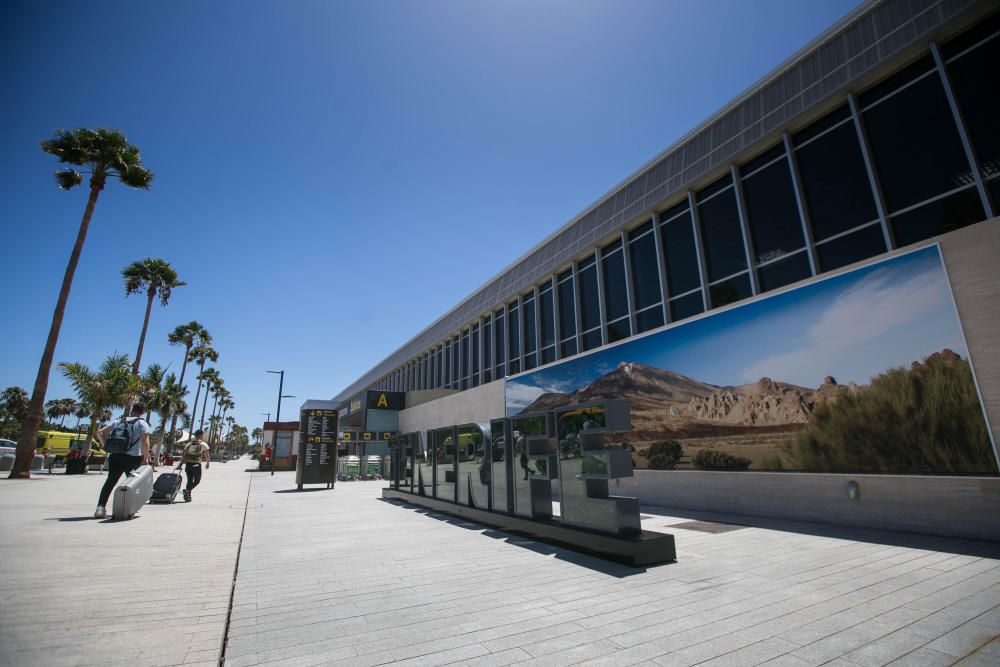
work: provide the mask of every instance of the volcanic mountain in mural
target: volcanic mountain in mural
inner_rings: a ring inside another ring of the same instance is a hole
[[[827,377],[823,385],[814,390],[764,377],[753,383],[736,386],[717,386],[667,370],[655,368],[634,362],[622,362],[614,370],[601,376],[581,389],[568,393],[544,393],[522,411],[532,412],[603,399],[621,399],[630,402],[635,430],[667,435],[676,430],[690,431],[696,423],[743,427],[772,427],[806,423],[815,405],[859,389],[854,383],[844,386],[837,384],[833,377]]]

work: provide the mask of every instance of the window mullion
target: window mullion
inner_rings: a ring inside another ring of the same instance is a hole
[[[887,210],[885,202],[874,166],[869,145],[855,97],[851,92],[848,96],[848,101],[870,184],[873,194],[883,234],[887,249],[891,250],[896,248],[895,240],[888,222]]]

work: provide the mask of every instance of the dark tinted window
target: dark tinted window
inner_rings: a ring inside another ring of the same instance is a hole
[[[893,217],[890,220],[897,246],[902,246],[963,227],[982,220],[986,217],[977,191],[974,187],[921,206],[915,209]]]
[[[740,166],[740,175],[746,175],[755,171],[784,154],[784,143],[780,143],[767,150]]]
[[[635,306],[638,311],[661,301],[661,293],[655,242],[655,237],[651,232],[630,243],[629,248]]]
[[[541,320],[539,324],[540,328],[541,343],[544,348],[555,343],[554,310],[553,293],[550,289],[540,293],[539,297],[540,301],[540,312]]]
[[[524,323],[523,332],[524,339],[523,344],[525,355],[533,353],[536,349],[536,324],[535,301],[533,295],[529,295],[522,300],[521,310]]]
[[[933,73],[863,113],[876,168],[883,193],[890,213],[968,183],[970,179],[970,171],[940,79]]]
[[[751,288],[748,274],[743,274],[710,286],[710,295],[713,308],[723,306],[751,296]]]
[[[600,325],[599,299],[596,266],[592,264],[585,269],[579,271],[578,275],[582,326],[585,331]]]
[[[922,75],[934,69],[935,65],[932,57],[929,53],[912,64],[897,72],[870,88],[859,96],[858,100],[862,108],[866,107],[881,99]]]
[[[801,252],[791,257],[783,259],[758,269],[758,275],[761,292],[768,291],[797,281],[806,278],[811,275],[808,257],[805,252]]]
[[[657,306],[636,314],[636,318],[637,334],[664,325],[663,311],[662,307]]]
[[[975,151],[985,177],[1000,173],[1000,122],[997,117],[1000,106],[1000,87],[997,83],[1000,60],[1000,34],[952,62],[947,67]]]
[[[880,225],[875,224],[852,233],[816,246],[821,271],[829,271],[882,253],[886,251],[884,236]]]
[[[496,312],[494,316],[495,330],[493,338],[494,344],[494,357],[496,378],[499,379],[504,376],[505,368],[505,357],[504,348],[505,334],[504,315],[502,310]]]
[[[991,195],[995,211],[997,207],[1000,207],[1000,178],[997,178],[987,184],[987,187]]]
[[[792,138],[793,145],[797,146],[820,134],[826,130],[849,118],[851,114],[848,105],[844,104],[795,134]]]
[[[609,343],[624,339],[630,336],[630,326],[628,318],[625,318],[608,324],[608,341]]]
[[[757,263],[765,262],[803,247],[805,243],[787,160],[783,159],[747,178],[742,182],[748,222]]]
[[[697,253],[690,216],[688,213],[662,226],[662,230],[665,261],[669,294],[674,295],[683,294],[700,286],[700,279],[698,267]]]
[[[702,244],[704,248],[707,266],[707,271],[710,281],[719,279],[747,268],[746,259],[734,192],[731,188],[712,199],[698,206],[702,232]]]
[[[575,337],[567,340],[560,344],[560,355],[564,358],[575,355],[577,352],[576,342]]]
[[[677,299],[670,301],[671,321],[678,321],[704,312],[702,293],[699,291]]]
[[[600,330],[599,329],[582,334],[582,343],[584,351],[598,347],[602,344],[602,339]]]
[[[483,377],[483,382],[489,382],[492,378],[492,351],[493,347],[492,336],[492,326],[488,316],[483,325],[483,338],[482,342],[483,356],[483,367],[482,371]]]
[[[709,185],[703,188],[695,194],[696,202],[701,203],[715,194],[730,186],[732,183],[731,175],[728,174],[718,179]]]
[[[812,142],[796,150],[799,174],[810,221],[815,239],[821,240],[876,219],[877,213],[874,199],[857,136],[853,123],[847,123]]]
[[[519,345],[520,325],[518,310],[515,304],[511,304],[508,308],[507,320],[508,346],[508,373],[512,374],[520,372],[520,365],[519,361],[520,349]]]
[[[561,336],[564,338],[575,335],[576,331],[574,308],[574,299],[573,282],[571,279],[559,283],[557,287],[559,291],[559,320]]]
[[[606,314],[607,321],[613,320],[628,314],[628,305],[625,280],[624,255],[620,250],[608,256],[602,258],[602,265],[604,276],[604,290]]]
[[[546,364],[555,361],[555,346],[543,348],[541,363]]]

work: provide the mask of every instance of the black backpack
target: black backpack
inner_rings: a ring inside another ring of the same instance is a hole
[[[105,451],[109,454],[123,454],[128,452],[131,448],[134,442],[131,436],[131,431],[130,426],[138,421],[138,419],[128,422],[124,416],[121,420],[115,423],[105,441],[104,446]]]

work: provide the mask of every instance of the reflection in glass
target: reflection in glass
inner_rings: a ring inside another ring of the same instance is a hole
[[[747,268],[746,257],[734,191],[732,187],[706,202],[699,204],[698,209],[701,223],[703,244],[709,280],[714,281]]]
[[[429,443],[418,438],[414,448],[415,491],[418,495],[433,496],[434,492],[433,481],[433,463],[431,459],[431,455]]]
[[[821,271],[829,271],[886,252],[886,246],[881,226],[877,223],[841,237],[817,245],[816,249]]]
[[[512,478],[513,482],[514,508],[515,514],[528,517],[533,516],[529,478],[537,473],[528,456],[528,438],[534,436],[546,436],[548,432],[548,413],[535,413],[511,418],[511,424],[513,443],[512,459],[513,471]]]
[[[472,506],[481,509],[488,509],[489,493],[490,467],[486,458],[485,437],[482,427],[475,424],[467,424],[458,427],[458,449],[457,453],[458,471],[458,500],[460,504]]]
[[[491,476],[492,504],[493,511],[507,512],[512,509],[513,497],[508,498],[508,490],[507,481],[510,477],[508,443],[506,429],[506,419],[491,420],[490,430],[491,446],[491,464],[492,472]]]
[[[766,262],[804,247],[805,243],[787,159],[782,159],[743,180],[743,190],[749,227],[757,263]]]
[[[891,217],[890,222],[895,235],[896,245],[900,247],[941,234],[956,230],[984,219],[985,215],[977,189],[973,186],[962,191],[920,206],[915,209]]]
[[[751,286],[748,274],[745,273],[738,276],[733,277],[710,286],[710,295],[713,308],[721,307],[752,296]]]
[[[432,450],[434,470],[434,498],[456,502],[456,446],[453,426],[429,431],[430,445]]]

